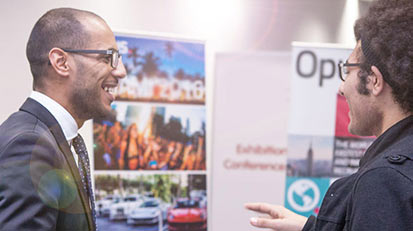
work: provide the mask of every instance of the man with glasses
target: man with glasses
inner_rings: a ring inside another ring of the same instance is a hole
[[[112,113],[110,105],[114,99],[113,91],[117,87],[119,79],[127,75],[119,53],[113,32],[102,18],[91,12],[67,8],[51,9],[39,19],[32,30],[26,48],[26,53],[33,77],[33,91],[19,111],[11,115],[0,127],[0,230],[14,231],[21,230],[97,230],[94,196],[91,182],[90,165],[86,148],[78,130],[88,119],[107,116]]]
[[[330,187],[325,196],[317,217],[311,216],[307,218],[296,214],[281,206],[277,206],[264,203],[247,203],[245,208],[265,214],[270,217],[251,218],[251,225],[258,227],[279,230],[361,230],[365,231],[380,230],[413,230],[413,73],[413,2],[409,0],[380,0],[372,3],[367,15],[357,21],[354,28],[357,45],[346,62],[338,64],[340,77],[343,81],[339,89],[340,94],[345,97],[350,109],[349,113],[350,121],[348,129],[352,134],[363,136],[376,136],[377,138],[368,149],[360,161],[359,169],[355,174],[336,180]]]

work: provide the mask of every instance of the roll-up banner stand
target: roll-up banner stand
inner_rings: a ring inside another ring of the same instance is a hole
[[[338,90],[341,83],[338,72],[338,61],[346,61],[353,48],[344,47],[334,44],[318,44],[293,42],[292,47],[292,57],[291,94],[288,135],[287,175],[284,202],[285,207],[304,216],[314,215],[318,213],[323,197],[331,183],[339,177],[350,175],[356,171],[361,157],[374,138],[370,137],[358,137],[348,133],[347,128],[349,121],[348,113],[349,109],[344,97],[338,94]]]
[[[249,219],[252,213],[247,211],[243,206],[245,202],[263,201],[282,205],[285,183],[287,144],[287,134],[290,75],[291,53],[267,53],[250,53],[225,53],[217,54],[215,60],[213,124],[212,135],[213,139],[212,146],[212,218],[211,231],[231,230],[244,231],[251,230]]]
[[[116,101],[112,104],[113,116],[94,120],[93,128],[94,152],[93,160],[98,230],[124,231],[129,230],[207,230],[207,194],[207,160],[206,139],[207,135],[206,108],[205,41],[151,33],[131,32],[115,33],[118,47],[128,75],[119,81],[119,87],[115,93]]]

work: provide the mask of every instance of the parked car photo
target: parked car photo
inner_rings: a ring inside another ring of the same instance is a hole
[[[110,212],[110,206],[113,204],[118,203],[121,201],[121,197],[117,195],[109,195],[103,198],[103,199],[96,202],[96,209],[97,215],[102,216],[109,216]]]
[[[190,231],[206,230],[207,226],[207,212],[205,208],[201,208],[198,201],[190,199],[185,198],[181,198],[176,201],[172,209],[169,210],[167,218],[168,224],[168,230],[171,231],[183,231],[183,230],[187,231],[192,230]]]
[[[170,205],[162,202],[162,201],[156,198],[147,198],[138,208],[132,209],[132,210],[129,214],[127,220],[127,224],[131,225],[148,224],[157,224],[162,218],[162,222],[167,220],[166,219],[167,215],[167,210],[169,209]]]
[[[192,190],[190,193],[190,199],[194,200],[199,202],[199,207],[202,208],[206,208],[207,206],[207,197],[206,190]]]
[[[192,190],[190,193],[190,197],[191,199],[200,198],[207,197],[207,195],[206,190]]]
[[[135,195],[130,195],[125,197],[121,202],[113,204],[110,206],[110,210],[109,219],[113,221],[114,220],[123,220],[127,219],[128,215],[132,209],[136,208],[140,206],[144,200],[144,196],[137,194]]]

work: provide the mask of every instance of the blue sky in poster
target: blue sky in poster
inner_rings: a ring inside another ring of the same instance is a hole
[[[159,58],[159,69],[167,73],[171,77],[180,67],[187,74],[193,75],[198,74],[203,78],[205,77],[205,55],[204,44],[200,43],[176,41],[172,40],[149,38],[144,38],[121,36],[116,36],[116,38],[118,45],[124,64],[128,66],[133,65],[133,58],[128,56],[128,52],[131,52],[131,48],[138,48],[137,53],[142,56],[150,52],[153,52],[155,56]],[[171,56],[169,56],[166,47],[167,42],[168,43],[172,44],[172,49]]]
[[[290,134],[288,137],[288,154],[287,159],[303,159],[307,158],[307,154],[310,147],[310,145],[312,149],[314,154],[314,160],[331,160],[333,155],[334,143],[334,137],[330,136],[324,136],[294,135]]]
[[[187,128],[187,120],[189,123],[189,131],[191,135],[196,132],[202,130],[203,125],[206,121],[205,107],[186,107],[170,105],[166,106],[159,107],[155,107],[147,104],[143,105],[130,105],[129,103],[117,102],[112,104],[112,108],[116,111],[117,117],[117,121],[121,122],[124,126],[128,126],[132,123],[138,123],[138,129],[144,129],[149,120],[151,120],[152,116],[151,114],[153,109],[156,108],[164,117],[164,124],[168,123],[172,117],[178,118],[180,121],[183,128]]]

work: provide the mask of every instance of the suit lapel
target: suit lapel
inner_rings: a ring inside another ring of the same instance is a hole
[[[63,153],[66,160],[70,168],[71,173],[75,180],[77,186],[81,201],[85,210],[90,230],[93,230],[93,222],[91,214],[91,209],[89,203],[89,199],[86,193],[83,188],[78,168],[75,162],[74,158],[67,141],[65,137],[61,128],[56,120],[50,112],[46,108],[36,101],[30,98],[28,98],[19,110],[27,112],[33,115],[43,122],[49,129],[53,135],[56,140],[61,152]]]

